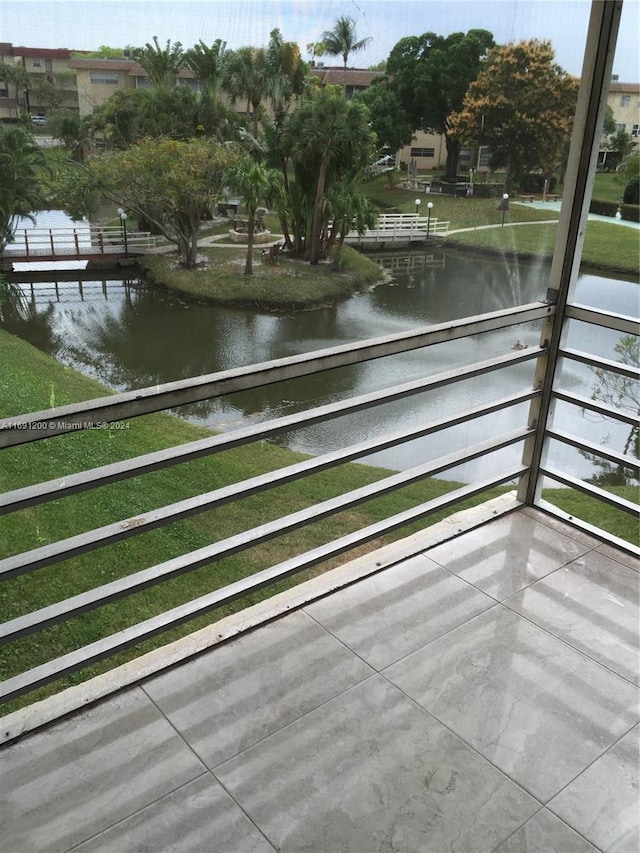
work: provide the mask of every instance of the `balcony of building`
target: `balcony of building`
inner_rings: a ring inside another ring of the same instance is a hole
[[[0,422],[0,445],[9,451],[61,445],[70,434],[264,386],[326,375],[328,384],[346,368],[397,360],[397,384],[337,397],[297,413],[91,467],[43,482],[26,484],[0,496],[2,513],[64,512],[65,500],[152,476],[311,426],[334,424],[393,401],[427,401],[420,423],[277,468],[264,470],[158,507],[124,505],[118,518],[1,559],[0,578],[38,578],[45,568],[61,572],[77,555],[88,555],[88,583],[59,601],[53,580],[50,602],[22,607],[0,627],[0,642],[17,653],[24,638],[41,638],[35,659],[0,684],[0,699],[13,703],[125,652],[144,652],[92,678],[4,715],[0,756],[3,843],[11,853],[38,851],[274,851],[334,853],[541,851],[634,853],[638,850],[639,608],[638,496],[587,475],[575,460],[595,460],[635,483],[639,464],[630,438],[637,429],[637,413],[620,398],[584,395],[576,376],[609,376],[617,389],[638,381],[638,369],[615,348],[620,339],[637,340],[638,318],[610,306],[577,304],[573,295],[619,3],[595,3],[554,260],[546,300],[443,324],[10,418]],[[90,570],[92,555],[203,513],[215,512],[257,495],[273,495],[273,513],[260,519],[247,512],[244,529],[105,582]],[[167,600],[150,615],[145,597],[203,569],[258,548],[336,516],[346,519],[340,536],[322,539],[185,601]],[[415,466],[396,473],[379,470],[366,484],[347,481],[341,493],[288,508],[278,490],[399,445],[415,448]],[[449,484],[435,496],[415,497],[363,525],[357,509],[436,479]],[[471,404],[439,409],[437,391],[473,381],[481,381],[483,393]],[[72,644],[65,653],[47,656],[48,630],[67,625]],[[210,623],[148,652],[144,645],[206,616]],[[87,617],[105,628],[98,640],[75,640],[76,620]],[[105,614],[131,602],[131,622],[114,630]],[[456,343],[471,338],[478,343],[475,359],[459,359]],[[584,496],[591,518],[578,518],[566,497]],[[604,445],[588,428],[605,418],[612,438]],[[419,376],[402,359],[418,352],[423,370]],[[283,584],[321,567],[323,571],[285,589]],[[533,336],[538,343],[513,347],[510,342]],[[239,600],[250,605],[216,619]]]

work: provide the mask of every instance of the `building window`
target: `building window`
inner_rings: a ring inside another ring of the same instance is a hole
[[[622,95],[620,99],[620,106],[623,107],[628,107],[630,106],[631,96],[629,95]]]
[[[631,135],[632,137],[636,137],[640,136],[640,125],[635,123],[632,127]]]
[[[619,123],[621,124],[616,124],[616,132],[625,132],[626,130],[626,124],[624,123]]]
[[[429,157],[433,158],[435,155],[435,148],[419,147],[411,147],[411,157]]]
[[[34,59],[32,64],[34,68],[40,68],[41,66],[41,60],[39,59]]]
[[[90,72],[90,80],[91,84],[95,84],[118,85],[119,81],[118,75],[116,73],[102,72]]]

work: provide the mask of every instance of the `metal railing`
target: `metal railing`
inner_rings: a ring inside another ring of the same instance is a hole
[[[434,437],[456,425],[477,423],[481,417],[530,403],[540,393],[531,383],[535,363],[544,353],[544,347],[531,346],[521,350],[502,352],[485,360],[314,407],[307,410],[132,458],[10,491],[0,497],[0,515],[45,504],[61,507],[66,497],[280,435],[401,400],[411,398],[476,377],[490,378],[495,373],[529,363],[531,376],[518,389],[475,406],[464,407],[449,416],[429,420],[308,459],[142,513],[125,510],[119,521],[42,545],[0,560],[0,579],[6,581],[48,566],[263,492],[422,437]],[[555,308],[545,303],[534,303],[520,307],[218,373],[0,420],[0,447],[9,448],[37,441],[55,442],[58,436],[249,389],[433,347],[473,335],[481,335],[527,323],[541,323]],[[443,474],[463,464],[523,443],[533,430],[524,422],[442,456],[417,462],[411,469],[385,475],[379,480],[255,526],[205,546],[9,620],[0,629],[0,643],[5,644],[55,625],[229,556],[356,507],[375,498]],[[460,486],[444,495],[357,530],[179,606],[6,680],[0,688],[0,697],[4,702],[274,583],[433,514],[500,485],[517,482],[527,469],[519,460],[510,461],[491,474]]]
[[[25,259],[62,258],[67,259],[75,257],[81,258],[114,254],[133,254],[146,251],[156,246],[158,238],[149,232],[137,231],[125,231],[121,226],[92,227],[90,228],[44,228],[22,229],[16,232],[12,242],[5,247],[2,256],[11,259]]]

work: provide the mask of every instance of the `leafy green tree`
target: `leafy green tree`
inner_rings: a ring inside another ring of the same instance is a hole
[[[528,172],[541,169],[546,176],[550,176],[560,160],[564,143],[570,133],[577,97],[577,80],[557,65],[550,41],[532,40],[492,48],[476,79],[470,86],[460,111],[449,119],[449,130],[459,139],[472,144],[485,144],[491,146],[493,166],[502,166],[506,169],[505,192],[511,193],[513,180]]]
[[[324,54],[332,56],[342,56],[345,75],[345,87],[346,85],[346,71],[348,58],[353,53],[363,50],[371,41],[370,37],[358,40],[356,29],[356,22],[350,16],[339,16],[332,29],[324,32],[321,38]]]
[[[276,124],[280,123],[293,98],[301,95],[305,88],[307,72],[307,67],[301,57],[298,45],[293,42],[285,42],[278,28],[270,32],[270,39],[266,53],[266,93],[271,101]]]
[[[486,30],[474,29],[465,33],[457,32],[445,37],[429,32],[422,35],[403,38],[393,48],[387,61],[387,67],[391,91],[395,93],[408,118],[413,130],[444,134],[447,154],[445,179],[455,182],[462,141],[450,123],[450,116],[461,109],[470,84],[477,76],[483,60],[494,43],[492,34]]]
[[[295,176],[295,187],[290,187],[289,207],[293,212],[294,229],[300,231],[300,221],[305,222],[305,257],[313,264],[318,264],[327,238],[328,209],[327,194],[334,183],[347,180],[359,173],[372,161],[376,147],[376,137],[370,126],[370,116],[364,104],[346,98],[343,91],[335,87],[329,86],[323,89],[315,90],[300,100],[296,108],[287,118],[283,134],[283,150],[292,162]]]
[[[91,158],[88,164],[92,182],[112,202],[154,225],[168,240],[176,245],[187,268],[197,264],[197,242],[200,223],[206,212],[212,209],[222,195],[226,173],[237,163],[238,153],[234,148],[205,138],[187,141],[165,139],[145,141],[122,151]]]
[[[252,264],[257,208],[263,204],[281,206],[283,198],[282,176],[280,172],[250,158],[246,155],[227,175],[228,186],[242,197],[243,203],[247,210],[248,218],[247,234],[248,238],[244,275],[251,276],[253,272]]]
[[[202,83],[210,94],[219,97],[223,75],[223,68],[226,52],[226,42],[217,38],[211,46],[207,46],[202,40],[184,53],[184,63],[191,71],[196,79]]]
[[[22,124],[14,125],[0,125],[0,252],[4,250],[4,246],[13,239],[18,218],[30,216],[32,212],[43,208],[45,201],[41,185],[41,172],[46,167],[44,152],[37,144],[29,128]]]
[[[380,156],[393,153],[411,142],[414,129],[405,110],[401,104],[397,94],[390,82],[386,77],[374,81],[370,87],[356,96],[357,100],[365,104],[371,116],[372,127],[376,134],[378,142]]]
[[[357,176],[349,180],[335,184],[331,188],[327,195],[328,207],[328,215],[330,222],[326,250],[333,259],[333,269],[339,271],[341,267],[343,241],[350,231],[354,230],[361,235],[369,228],[373,228],[377,220],[379,212],[377,208],[373,203],[360,189],[360,181]]]
[[[154,85],[167,88],[175,85],[175,81],[185,62],[184,53],[180,42],[172,43],[168,39],[164,48],[160,47],[157,36],[153,36],[153,44],[147,42],[144,47],[135,51],[136,60],[145,71],[148,78]]]

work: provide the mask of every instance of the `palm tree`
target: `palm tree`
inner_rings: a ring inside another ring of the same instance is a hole
[[[184,55],[184,62],[194,75],[196,79],[204,84],[206,88],[212,95],[219,96],[222,79],[222,70],[226,52],[226,42],[217,38],[209,48],[202,40],[192,48],[186,51]]]
[[[247,113],[253,113],[253,136],[258,137],[258,122],[260,105],[263,99],[267,94],[267,63],[266,50],[262,48],[243,47],[228,53],[224,65],[222,86],[232,99],[242,98],[246,100],[247,106]]]
[[[144,48],[135,54],[136,60],[146,73],[149,80],[156,86],[168,88],[174,85],[175,80],[184,64],[184,53],[180,42],[176,42],[172,45],[168,39],[164,50],[160,47],[157,36],[153,36],[153,44],[147,43]]]
[[[319,262],[321,251],[321,236],[328,212],[326,193],[332,182],[344,181],[356,173],[370,162],[375,149],[375,135],[369,125],[369,114],[365,106],[355,101],[347,100],[340,90],[328,88],[315,91],[302,101],[288,119],[285,129],[284,145],[296,168],[297,173],[304,171],[308,177],[312,174],[314,183],[311,225],[305,254],[313,265]]]
[[[300,96],[304,90],[306,78],[306,66],[301,57],[298,45],[293,42],[284,42],[280,30],[276,28],[271,31],[269,44],[266,53],[266,70],[267,76],[266,85],[267,93],[272,103],[276,125],[280,124],[283,114],[294,96]]]
[[[337,19],[333,29],[326,31],[322,34],[321,41],[324,47],[324,53],[331,56],[342,56],[344,67],[344,85],[346,89],[346,75],[347,61],[350,54],[364,49],[370,42],[372,38],[357,40],[356,24],[352,17],[342,16]]]
[[[0,254],[6,244],[13,239],[18,218],[24,216],[32,218],[31,212],[42,208],[45,202],[40,180],[41,172],[45,167],[45,157],[43,151],[35,141],[29,129],[20,125],[0,125],[0,174],[3,178],[0,182]]]
[[[277,170],[266,167],[263,163],[257,162],[246,155],[243,160],[227,174],[227,180],[230,188],[241,195],[248,214],[248,241],[244,275],[249,276],[253,274],[252,266],[256,209],[263,203],[270,205],[274,204],[278,205],[282,198],[282,176]]]

